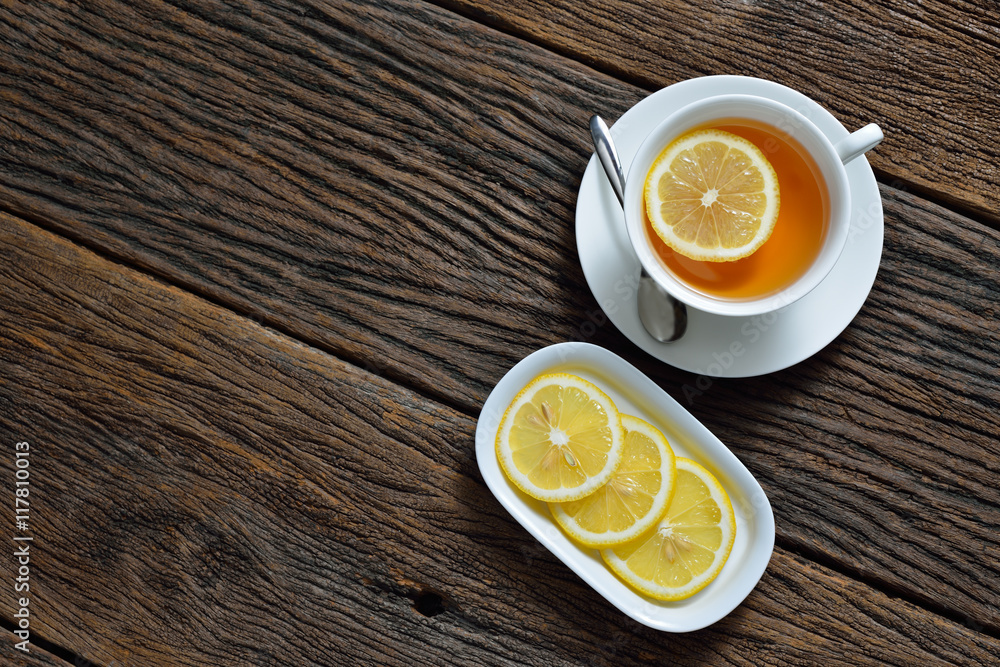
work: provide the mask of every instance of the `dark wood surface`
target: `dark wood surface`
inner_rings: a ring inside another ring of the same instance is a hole
[[[33,461],[39,610],[33,631],[65,659],[107,664],[626,664],[676,659],[686,664],[987,664],[1000,659],[1000,462],[998,280],[994,109],[1000,98],[979,80],[992,74],[997,41],[994,20],[970,7],[924,7],[922,19],[874,5],[872,16],[834,4],[827,15],[768,6],[723,5],[710,22],[698,7],[642,25],[638,6],[445,3],[127,3],[104,0],[83,6],[16,4],[0,7],[0,279],[0,424],[9,442],[29,439],[43,454]],[[681,390],[697,377],[652,361],[603,320],[579,269],[573,225],[577,186],[589,156],[585,121],[595,110],[613,120],[650,91],[685,77],[715,73],[757,74],[792,85],[817,98],[849,126],[872,120],[886,128],[887,141],[872,154],[886,212],[886,244],[875,288],[855,322],[823,352],[791,369],[753,380],[719,380],[691,403]],[[702,632],[674,637],[642,628],[613,609],[533,540],[492,498],[479,476],[473,449],[474,418],[491,387],[520,358],[543,345],[580,338],[607,347],[639,366],[715,432],[759,478],[775,509],[778,547],[762,583],[731,616]],[[948,81],[954,69],[966,77],[937,91],[949,106],[944,116],[922,102],[934,75]],[[880,47],[839,60],[829,55],[857,43]],[[667,49],[683,33],[705,48]],[[909,78],[886,54],[895,51],[913,64]],[[4,620],[13,629],[13,593],[7,588]],[[921,139],[942,150],[917,155]]]
[[[779,547],[760,587],[734,614],[702,633],[671,636],[638,626],[605,602],[540,546],[494,501],[479,474],[473,453],[474,418],[272,331],[214,304],[123,267],[24,222],[3,215],[1,241],[17,271],[4,271],[6,313],[22,325],[3,334],[4,362],[27,359],[8,380],[22,389],[11,397],[5,430],[51,433],[51,441],[36,444],[34,492],[45,501],[34,528],[46,585],[35,596],[40,634],[101,664],[116,660],[131,664],[301,664],[367,661],[401,664],[616,664],[649,659],[699,663],[710,650],[714,664],[740,664],[758,646],[760,663],[895,664],[987,661],[1000,650],[1000,641]],[[127,305],[127,316],[110,317]]]
[[[8,631],[4,631],[0,655],[6,664],[24,665],[22,667],[66,667],[67,661],[38,646],[32,646],[29,653],[24,653],[15,648],[15,643],[21,640]]]

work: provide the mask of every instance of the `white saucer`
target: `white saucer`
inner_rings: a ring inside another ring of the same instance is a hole
[[[631,341],[656,358],[678,368],[710,377],[748,377],[782,370],[812,356],[836,338],[853,320],[870,292],[879,267],[883,241],[883,211],[876,179],[865,157],[859,157],[846,167],[852,194],[851,232],[842,256],[825,281],[802,299],[773,313],[753,318],[719,316],[688,308],[688,332],[677,342],[666,344],[654,340],[640,324],[635,304],[640,265],[627,237],[624,216],[595,154],[588,164],[581,183],[576,212],[576,233],[580,261],[589,287],[609,319]],[[835,143],[850,134],[828,111],[801,93],[776,83],[742,76],[711,76],[680,82],[650,95],[626,112],[610,129],[626,171],[645,136],[668,114],[699,99],[720,94],[754,94],[773,99],[796,109],[817,125]]]

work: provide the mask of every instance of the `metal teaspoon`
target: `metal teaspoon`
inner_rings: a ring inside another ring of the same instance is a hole
[[[640,263],[640,274],[637,307],[640,320],[648,333],[656,340],[666,343],[676,341],[685,333],[687,325],[687,307],[668,293],[652,279]],[[595,150],[620,204],[624,205],[624,186],[625,180],[620,161],[607,125],[599,115],[593,115],[590,120],[590,127]]]

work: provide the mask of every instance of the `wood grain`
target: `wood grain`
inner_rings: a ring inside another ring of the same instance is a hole
[[[737,0],[697,3],[676,0],[651,4],[624,0],[606,0],[585,3],[556,0],[437,0],[438,3],[651,90],[686,79],[711,74],[737,74],[764,78],[788,85],[815,99],[852,130],[874,121],[885,131],[885,142],[869,155],[874,167],[886,181],[901,180],[909,187],[963,211],[974,212],[995,226],[1000,224],[999,124],[1000,102],[995,83],[1000,77],[1000,28],[995,9],[962,0],[903,3],[881,0],[861,4],[843,0],[822,3],[776,0],[748,3]]]
[[[894,188],[883,186],[888,232],[883,266],[871,298],[852,327],[826,351],[796,368],[756,380],[712,381],[711,390],[688,404],[683,389],[700,379],[651,362],[602,320],[578,267],[572,225],[576,190],[588,153],[584,127],[593,109],[613,117],[642,97],[644,91],[427,5],[254,5],[253,15],[218,4],[102,3],[87,5],[12,6],[0,11],[4,56],[0,190],[9,207],[52,229],[383,376],[473,415],[504,371],[537,346],[583,338],[625,354],[689,407],[749,464],[775,502],[781,544],[944,613],[1000,632],[1000,572],[995,558],[1000,509],[996,480],[999,343],[995,321],[1000,234]]]
[[[0,214],[0,312],[10,325],[0,330],[0,426],[32,444],[32,495],[40,503],[32,520],[35,574],[47,584],[36,592],[39,633],[98,664],[247,665],[315,663],[597,665],[674,662],[682,664],[984,664],[1000,657],[1000,642],[779,549],[758,589],[731,616],[702,632],[674,636],[639,627],[606,603],[529,537],[494,500],[478,475],[473,453],[473,419],[170,286],[113,263],[16,219]],[[10,560],[0,559],[2,576],[10,576]]]
[[[4,664],[15,665],[19,667],[88,667],[84,665],[75,666],[37,646],[29,643],[29,651],[26,653],[14,647],[15,643],[20,642],[20,638],[16,636],[6,629],[3,633],[3,638],[0,642],[0,659]],[[10,616],[5,613],[5,617]]]
[[[586,119],[592,109],[624,111],[642,92],[418,2],[383,4],[254,5],[253,16],[219,3],[193,3],[181,10],[155,2],[43,6],[19,4],[0,12],[0,100],[0,193],[8,209],[94,247],[384,374],[473,409],[488,391],[491,357],[507,364],[550,339],[536,323],[572,328],[588,294],[578,269],[567,276],[567,257],[574,255],[571,226],[575,187],[586,161]],[[574,300],[553,302],[541,289],[563,284]],[[520,332],[513,350],[509,332]]]

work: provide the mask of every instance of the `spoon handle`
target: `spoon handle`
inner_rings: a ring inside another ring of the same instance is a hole
[[[620,160],[610,135],[609,128],[601,117],[597,115],[593,115],[590,120],[590,127],[596,152],[621,206],[624,204],[624,194],[623,189],[625,180]]]

